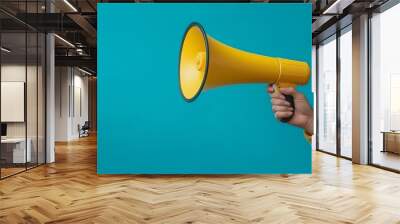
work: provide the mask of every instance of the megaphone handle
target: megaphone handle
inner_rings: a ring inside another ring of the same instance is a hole
[[[280,119],[280,121],[286,123],[290,121],[294,115],[295,111],[295,107],[294,98],[292,95],[287,95],[283,94],[285,98],[286,101],[290,103],[290,104],[293,109],[293,110],[292,114],[288,117]]]
[[[295,111],[295,107],[294,98],[292,95],[281,94],[284,95],[286,101],[290,103],[290,105],[293,109],[293,111],[291,115],[291,116],[284,118],[280,119],[280,121],[286,123],[290,121],[294,115]],[[279,86],[275,85],[274,88],[274,90],[280,92]]]

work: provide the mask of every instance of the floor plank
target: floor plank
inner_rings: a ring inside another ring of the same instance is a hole
[[[170,176],[162,175],[155,176],[135,175],[104,175],[100,176],[96,174],[96,137],[91,137],[68,143],[58,143],[56,147],[56,163],[42,166],[0,181],[0,223],[400,223],[400,175],[368,166],[354,165],[349,161],[318,152],[313,152],[313,175],[307,175],[189,175]]]

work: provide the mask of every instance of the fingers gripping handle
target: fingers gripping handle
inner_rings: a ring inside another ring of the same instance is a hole
[[[293,109],[293,110],[292,114],[288,117],[280,119],[280,121],[286,123],[290,121],[294,115],[295,111],[294,97],[292,95],[288,95],[282,94],[285,96],[285,100],[288,101]]]
[[[294,97],[291,95],[281,94],[284,95],[286,101],[290,103],[290,105],[293,109],[292,114],[288,117],[280,119],[280,121],[286,123],[290,121],[293,117],[295,113],[295,108]],[[280,92],[279,86],[274,85],[274,90]]]

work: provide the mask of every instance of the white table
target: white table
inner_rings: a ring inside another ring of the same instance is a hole
[[[7,147],[13,147],[13,158],[12,162],[15,163],[20,163],[31,162],[31,148],[32,142],[30,138],[27,138],[27,146],[25,151],[25,138],[4,138],[6,139],[1,139],[1,141],[2,147],[6,146]]]

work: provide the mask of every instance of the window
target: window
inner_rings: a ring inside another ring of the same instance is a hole
[[[319,45],[317,54],[318,54],[317,60],[318,68],[318,112],[318,121],[317,119],[318,127],[318,142],[317,149],[332,153],[336,153],[336,78],[337,74],[336,67],[336,34]]]
[[[340,53],[340,93],[339,92],[340,100],[340,155],[345,157],[352,158],[352,34],[351,25],[341,31],[341,35],[339,39]]]
[[[399,4],[379,14],[374,14],[371,20],[371,79],[370,116],[371,124],[370,129],[372,145],[370,159],[373,164],[397,170],[400,170],[400,102],[399,98],[400,94],[400,65],[399,61],[400,43],[400,34],[398,31],[398,21],[400,21],[400,4]]]

